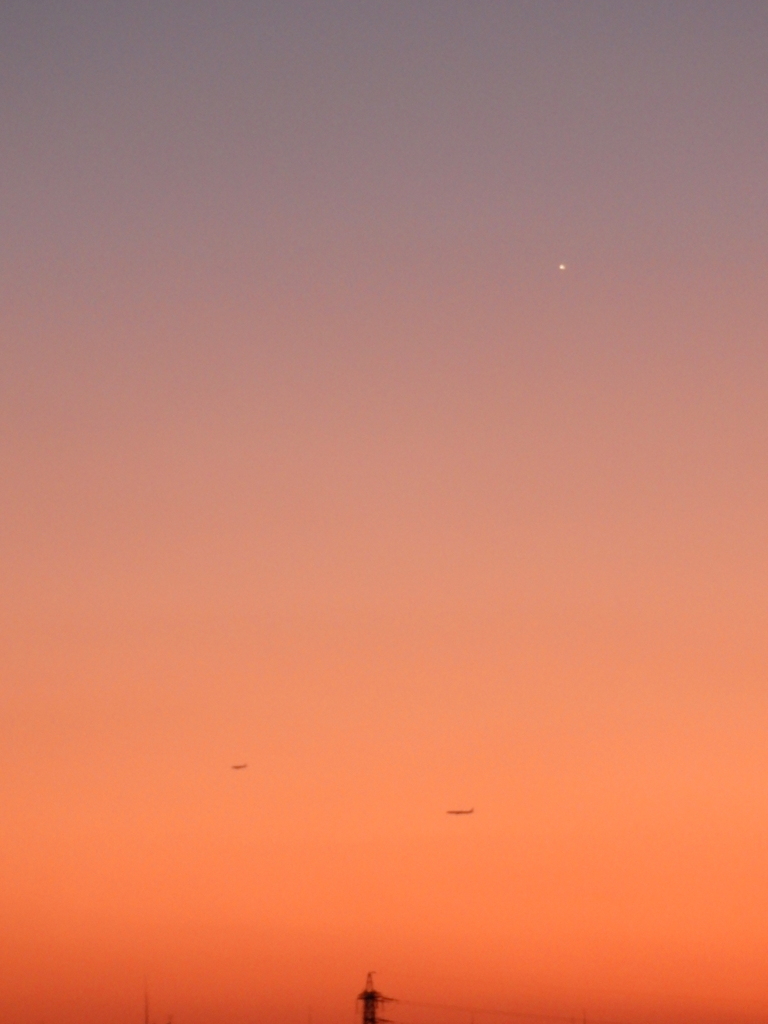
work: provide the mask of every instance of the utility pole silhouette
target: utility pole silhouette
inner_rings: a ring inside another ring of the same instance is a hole
[[[378,1008],[381,1003],[385,1002],[392,1001],[390,997],[385,996],[374,988],[373,979],[373,972],[369,972],[367,976],[366,985],[365,989],[359,994],[358,999],[362,1005],[362,1024],[391,1024],[378,1015]]]

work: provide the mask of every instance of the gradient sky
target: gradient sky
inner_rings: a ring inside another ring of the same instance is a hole
[[[379,988],[400,999],[646,1022],[765,1020],[768,1010],[768,202],[768,4],[743,0],[528,0],[304,2],[5,0],[0,9],[0,409],[2,529],[0,533],[0,1018],[16,1024],[140,1024],[146,975],[154,1024],[352,1024],[354,997],[373,968]],[[387,1016],[406,1024],[471,1024],[470,1017],[397,1006]],[[476,806],[471,819],[445,816],[455,805]]]

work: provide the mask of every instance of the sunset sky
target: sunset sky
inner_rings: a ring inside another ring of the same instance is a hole
[[[383,992],[406,1001],[655,1024],[766,1022],[768,998],[768,4],[759,0],[3,0],[0,10],[0,1019],[9,1024],[143,1024],[145,977],[152,1024],[350,1024],[369,969]],[[486,1024],[503,1019],[403,1005],[386,1007],[396,1024]]]

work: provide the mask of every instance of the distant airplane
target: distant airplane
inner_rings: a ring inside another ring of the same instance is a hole
[[[244,769],[248,767],[247,763],[244,763],[240,764],[235,764],[231,766],[233,770],[240,770]]]
[[[446,812],[447,814],[456,815],[468,815],[474,813],[474,807],[468,809],[453,809]]]

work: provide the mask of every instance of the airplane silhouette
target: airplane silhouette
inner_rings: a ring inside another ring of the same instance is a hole
[[[449,810],[445,813],[453,815],[466,815],[474,813],[474,807],[468,809],[457,809]]]
[[[233,770],[239,770],[244,769],[248,767],[247,763],[244,763],[240,764],[235,764],[231,766]]]

